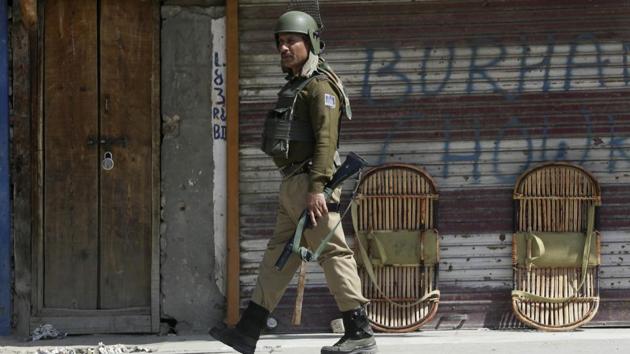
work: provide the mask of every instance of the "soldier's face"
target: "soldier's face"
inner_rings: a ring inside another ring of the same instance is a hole
[[[281,66],[285,72],[290,70],[294,75],[300,72],[309,55],[309,46],[302,34],[290,33],[280,33],[278,37],[278,48],[281,58]]]

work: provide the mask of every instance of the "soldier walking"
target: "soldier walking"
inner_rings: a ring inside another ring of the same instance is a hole
[[[350,107],[340,79],[320,56],[324,44],[320,37],[320,27],[310,15],[299,11],[289,11],[280,16],[275,27],[275,37],[283,71],[288,81],[279,93],[275,108],[268,115],[264,126],[262,150],[273,159],[283,177],[279,194],[279,204],[274,234],[268,243],[260,268],[255,290],[251,300],[235,328],[211,329],[212,336],[242,353],[254,353],[262,329],[270,312],[275,309],[301,262],[297,255],[292,255],[281,271],[273,267],[287,241],[293,237],[299,218],[306,208],[312,228],[304,230],[304,239],[309,247],[314,250],[333,228],[333,236],[317,260],[324,271],[328,286],[341,312],[345,330],[343,337],[335,345],[321,348],[321,354],[366,354],[377,353],[377,348],[364,306],[368,301],[361,293],[361,284],[353,254],[347,244],[341,227],[336,227],[341,216],[338,211],[340,188],[332,194],[332,203],[327,203],[323,191],[339,163],[337,149],[342,115],[350,118]]]

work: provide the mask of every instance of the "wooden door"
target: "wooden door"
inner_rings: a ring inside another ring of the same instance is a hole
[[[159,136],[157,34],[159,3],[151,0],[48,0],[41,2],[43,59],[41,134],[42,224],[39,247],[35,247],[38,267],[38,289],[31,324],[52,323],[62,330],[76,333],[156,331],[158,324],[157,241],[157,143]],[[103,159],[109,159],[110,167],[103,164]]]

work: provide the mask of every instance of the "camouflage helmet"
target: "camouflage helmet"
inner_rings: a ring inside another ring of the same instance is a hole
[[[320,37],[320,27],[312,16],[304,12],[298,11],[288,11],[279,17],[274,30],[275,37],[277,46],[280,33],[298,33],[306,35],[309,38],[311,51],[317,55],[323,50],[324,44]]]

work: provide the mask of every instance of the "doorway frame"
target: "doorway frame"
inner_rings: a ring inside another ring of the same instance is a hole
[[[15,328],[16,334],[27,335],[35,328],[44,323],[50,323],[58,329],[70,333],[137,333],[158,332],[160,321],[160,263],[159,233],[160,219],[160,56],[160,2],[155,0],[151,17],[153,21],[153,54],[151,92],[151,149],[151,192],[152,196],[151,231],[150,311],[129,309],[119,310],[84,310],[44,309],[43,304],[43,182],[43,58],[43,0],[23,0],[13,7],[13,21],[11,25],[11,40],[14,51],[11,59],[13,63],[13,112],[14,130],[11,171],[14,187],[14,239],[15,295],[14,300]]]

